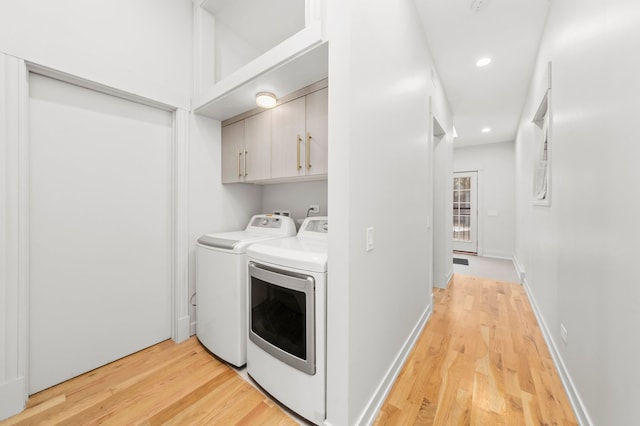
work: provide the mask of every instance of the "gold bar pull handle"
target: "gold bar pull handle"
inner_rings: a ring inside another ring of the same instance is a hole
[[[247,157],[248,151],[246,150],[244,150],[244,175],[245,177],[248,176],[247,169]]]
[[[307,132],[307,136],[306,153],[305,151],[306,157],[306,161],[307,169],[310,169],[312,166],[310,162],[311,142],[312,137],[310,134],[310,132]]]
[[[241,159],[242,153],[239,149],[237,156],[238,161],[237,164],[238,177],[242,177],[241,168]]]
[[[302,166],[300,160],[300,146],[302,142],[302,137],[299,135],[297,135],[297,168],[298,170],[302,169]]]

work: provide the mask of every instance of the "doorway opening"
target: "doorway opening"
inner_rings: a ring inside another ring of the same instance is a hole
[[[458,172],[454,173],[453,182],[453,248],[454,252],[462,252],[470,254],[477,254],[478,225],[477,202],[477,171],[470,172]]]

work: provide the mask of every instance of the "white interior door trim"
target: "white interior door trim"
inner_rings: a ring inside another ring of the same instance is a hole
[[[29,91],[28,84],[29,72],[25,61],[20,60],[18,76],[19,98],[19,118],[18,151],[19,155],[18,176],[18,221],[19,225],[17,246],[18,252],[18,316],[18,375],[23,377],[24,404],[26,404],[29,394],[29,373],[28,369],[29,363],[29,213],[30,209],[28,187],[29,189]]]
[[[188,223],[188,155],[189,125],[189,112],[182,109],[175,109],[173,119],[173,169],[172,173],[173,195],[173,227],[172,231],[173,249],[173,260],[172,265],[173,269],[172,286],[173,301],[172,306],[172,339],[178,343],[189,338],[190,332],[188,273],[189,240]]]
[[[484,233],[484,215],[481,213],[484,212],[484,196],[483,187],[484,189],[483,180],[484,170],[480,168],[476,170],[461,170],[453,172],[455,173],[476,173],[476,193],[477,197],[476,202],[477,207],[476,211],[477,217],[477,232],[476,236],[477,246],[477,251],[476,253],[479,257],[484,255],[483,245]]]
[[[432,306],[433,298],[434,276],[434,251],[435,247],[434,240],[434,205],[435,201],[434,190],[434,182],[435,178],[434,165],[434,149],[435,141],[433,125],[434,125],[434,117],[432,96],[429,96],[428,103],[429,112],[428,117],[429,123],[428,142],[429,168],[430,170],[428,188],[430,196],[429,197],[429,217],[427,218],[428,224],[428,240],[429,253],[428,266],[429,270],[428,275],[428,283],[429,305]]]
[[[7,141],[10,146],[18,152],[18,164],[17,173],[8,180],[16,182],[17,200],[17,208],[8,205],[7,209],[16,213],[18,220],[17,243],[8,248],[7,258],[16,259],[17,276],[15,282],[19,305],[15,309],[15,317],[9,318],[7,328],[15,325],[17,329],[17,360],[6,368],[13,369],[16,375],[15,379],[22,381],[23,396],[22,409],[28,400],[29,354],[29,199],[29,74],[34,73],[60,80],[82,87],[168,111],[173,112],[172,163],[172,244],[173,250],[171,286],[172,299],[172,340],[179,342],[189,337],[188,295],[188,158],[188,142],[189,112],[160,102],[64,73],[16,58],[9,58],[13,61],[17,61],[18,73],[17,79],[19,112],[16,118],[19,123],[7,123],[18,127],[18,138]],[[0,407],[9,411],[16,411],[11,408]],[[12,283],[8,282],[6,287],[11,287]]]

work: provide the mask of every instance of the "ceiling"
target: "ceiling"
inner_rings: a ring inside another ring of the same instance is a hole
[[[514,140],[533,69],[549,5],[549,0],[415,0],[430,46],[439,78],[449,100],[454,117],[454,125],[458,136],[455,140],[455,147],[509,141]],[[493,61],[488,65],[479,69],[475,63],[483,57],[490,57]],[[483,133],[482,128],[491,128],[489,132]]]

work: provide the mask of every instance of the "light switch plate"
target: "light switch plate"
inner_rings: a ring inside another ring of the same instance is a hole
[[[369,226],[366,230],[366,251],[370,251],[373,250],[374,246],[374,228]]]

